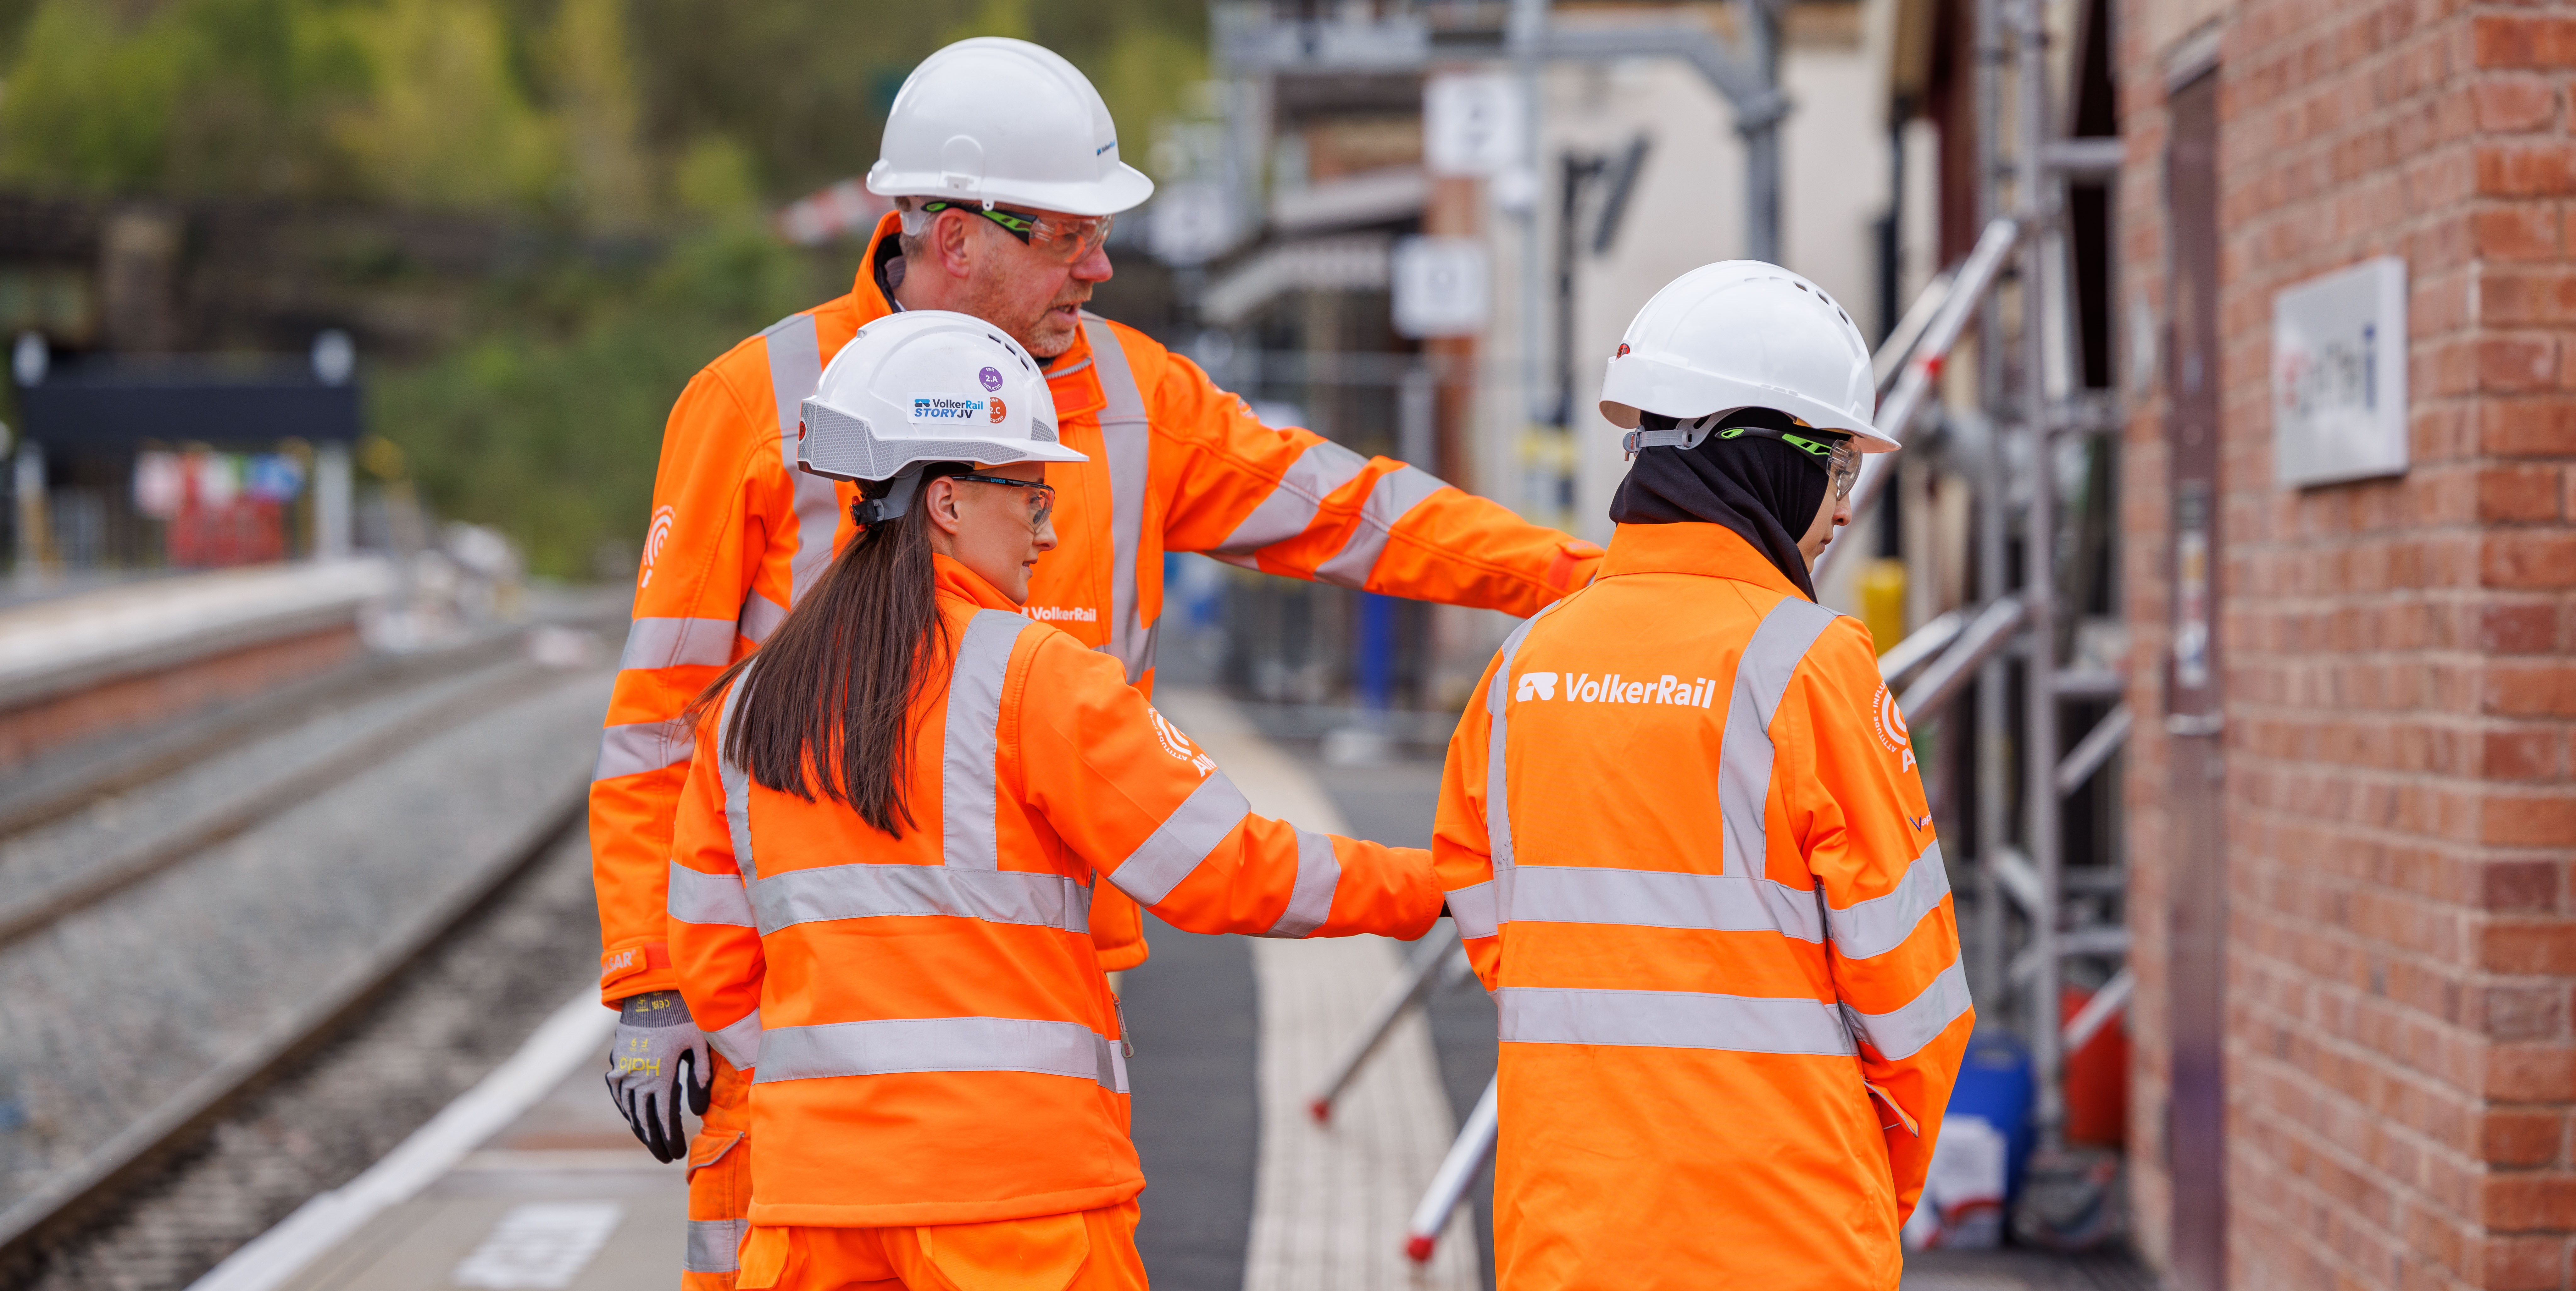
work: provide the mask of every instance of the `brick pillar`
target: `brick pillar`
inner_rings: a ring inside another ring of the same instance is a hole
[[[2233,1288],[2574,1287],[2576,1050],[2569,1009],[2576,975],[2576,539],[2576,233],[2576,11],[2562,5],[2376,0],[2122,0],[2117,58],[2129,162],[2120,197],[2120,318],[2164,330],[2174,313],[2163,187],[2169,73],[2215,43],[2219,82],[2220,594],[2224,711],[2226,1268]],[[2170,1083],[2168,925],[2175,841],[2163,716],[2172,590],[2166,373],[2132,384],[2124,514],[2139,723],[2128,771],[2138,1000],[2132,1160],[2142,1248],[2154,1259],[2175,1249],[2165,1121]],[[2274,482],[2269,380],[2273,295],[2284,287],[2378,254],[2408,261],[2411,471],[2402,478],[2293,491]]]

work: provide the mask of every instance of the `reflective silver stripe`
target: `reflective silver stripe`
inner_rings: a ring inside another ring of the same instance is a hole
[[[746,667],[734,680],[719,711],[715,742],[719,754],[718,767],[728,830],[737,869],[747,884],[758,877],[748,817],[749,782],[747,771],[725,753],[737,705],[750,684],[754,667]]]
[[[996,764],[1002,692],[1010,654],[1019,634],[1033,626],[1027,618],[999,610],[982,610],[970,619],[958,642],[946,707],[941,797],[943,861],[948,866],[989,871],[998,869]]]
[[[702,873],[674,861],[669,862],[666,909],[669,918],[693,924],[755,927],[752,902],[738,876]]]
[[[1729,699],[1718,777],[1723,874],[1748,882],[1764,878],[1767,863],[1766,813],[1776,750],[1767,729],[1799,665],[1820,634],[1838,615],[1794,594],[1784,595],[1767,613],[1751,635],[1737,663]]]
[[[1387,545],[1391,529],[1421,502],[1448,485],[1416,467],[1405,466],[1376,479],[1359,513],[1359,522],[1342,550],[1316,567],[1317,579],[1354,589],[1363,588]]]
[[[1498,934],[1499,918],[1496,880],[1488,881],[1449,891],[1446,895],[1448,907],[1462,938],[1490,937]]]
[[[760,593],[752,592],[744,600],[738,624],[738,633],[756,644],[763,642],[785,617],[787,610]]]
[[[1328,921],[1341,872],[1331,836],[1301,829],[1297,831],[1299,846],[1296,877],[1289,900],[1278,919],[1262,936],[1285,938],[1305,938]]]
[[[923,1072],[1016,1071],[1089,1080],[1120,1093],[1128,1092],[1124,1064],[1115,1044],[1080,1023],[984,1017],[860,1021],[772,1029],[764,1034],[758,1084],[792,1080]]]
[[[1602,868],[1522,865],[1497,878],[1504,893],[1501,922],[1575,923],[1724,931],[1775,931],[1804,941],[1821,943],[1826,933],[1814,892],[1746,875]]]
[[[597,781],[644,773],[687,763],[693,755],[692,736],[684,719],[604,727],[600,750],[594,766],[593,781]]]
[[[1324,500],[1361,473],[1369,459],[1330,441],[1319,441],[1308,446],[1291,464],[1275,487],[1210,554],[1242,564],[1263,548],[1296,537],[1310,529]]]
[[[1158,828],[1108,875],[1112,882],[1138,902],[1149,907],[1158,904],[1237,828],[1251,810],[1248,802],[1222,771],[1211,773],[1187,799],[1177,806]]]
[[[1841,1008],[1855,1034],[1887,1060],[1901,1060],[1911,1056],[1936,1039],[1973,1005],[1961,962],[1955,955],[1949,965],[1913,1000],[1895,1010],[1880,1014],[1863,1013],[1846,1003]]]
[[[1939,846],[1936,840],[1910,865],[1893,891],[1883,896],[1856,903],[1847,910],[1826,910],[1836,948],[1846,959],[1868,959],[1902,946],[1919,923],[1951,890]]]
[[[739,1246],[748,1225],[748,1218],[718,1220],[687,1220],[687,1243],[683,1266],[684,1271],[699,1273],[729,1273],[737,1271]]]
[[[1536,622],[1562,601],[1544,607],[1512,632],[1497,652],[1498,663],[1488,688],[1489,735],[1486,810],[1490,863],[1497,874],[1515,864],[1507,772],[1508,709],[1513,665],[1517,652]]]
[[[706,1033],[710,1045],[731,1064],[738,1069],[756,1068],[762,1052],[764,1032],[758,1009],[754,1010],[733,1024]]]
[[[619,664],[620,669],[653,669],[686,665],[722,667],[730,662],[738,626],[735,621],[668,617],[634,618]]]
[[[797,546],[791,561],[791,603],[802,598],[829,562],[840,509],[832,481],[803,471],[796,460],[802,401],[816,391],[822,369],[816,321],[811,314],[797,313],[779,321],[762,334],[770,368],[779,429],[782,464],[794,491],[791,527]]]
[[[1138,683],[1153,665],[1154,638],[1142,620],[1138,584],[1150,457],[1150,429],[1145,402],[1123,348],[1106,320],[1085,313],[1083,323],[1097,366],[1105,403],[1098,416],[1111,483],[1111,600],[1108,642],[1101,648],[1121,660],[1131,684]]]
[[[757,910],[757,927],[762,935],[809,922],[886,917],[923,916],[969,918],[999,923],[1039,926],[1088,935],[1089,887],[1061,874],[920,865],[854,863],[786,871],[760,879],[751,889],[746,912]]]
[[[1849,1056],[1856,1053],[1853,1037],[1837,1005],[1810,998],[1751,997],[1690,992],[1507,987],[1494,991],[1499,1007],[1499,1039],[1506,1043],[1538,1043],[1679,1048],[1756,1053]]]

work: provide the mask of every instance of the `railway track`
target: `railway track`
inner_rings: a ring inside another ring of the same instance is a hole
[[[468,729],[538,709],[559,714],[584,675],[530,662],[516,634],[441,655],[375,662],[155,736],[75,768],[13,786],[0,796],[0,849],[78,845],[84,810],[111,808],[147,820],[143,838],[82,851],[72,864],[20,865],[16,892],[0,892],[0,967],[12,956],[53,953],[70,933],[132,935],[116,923],[170,922],[172,940],[205,932],[169,910],[170,886],[192,876],[192,862],[218,866],[261,844],[262,830],[297,813],[329,812],[334,790],[382,785],[414,774],[391,765],[442,739],[492,738]],[[247,1099],[348,1031],[441,947],[475,925],[498,895],[581,829],[588,768],[557,751],[545,765],[565,764],[516,796],[508,820],[459,821],[459,833],[474,836],[473,855],[442,856],[435,894],[388,902],[361,951],[294,985],[294,999],[189,1069],[188,1079],[118,1117],[114,1133],[79,1144],[0,1207],[0,1283],[38,1262],[207,1135]],[[273,753],[282,745],[298,754],[261,767],[249,783],[198,789],[194,806],[153,820],[164,787],[191,776],[239,775],[241,760]],[[355,726],[335,738],[296,746],[299,728],[328,720]],[[240,946],[171,956],[219,965]],[[136,996],[151,996],[150,970],[138,968]],[[64,876],[29,884],[26,873],[42,869]],[[240,943],[241,928],[216,929]]]

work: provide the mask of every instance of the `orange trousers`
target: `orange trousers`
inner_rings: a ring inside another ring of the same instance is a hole
[[[737,1249],[746,1227],[751,1199],[751,1146],[748,1135],[751,1082],[721,1056],[715,1056],[710,1105],[691,1144],[688,1159],[688,1239],[681,1280],[682,1291],[732,1291],[736,1284]]]
[[[1139,1209],[1134,1200],[1091,1211],[985,1223],[883,1228],[751,1227],[742,1248],[739,1286],[747,1291],[774,1288],[778,1291],[1145,1291],[1148,1281],[1132,1237]]]

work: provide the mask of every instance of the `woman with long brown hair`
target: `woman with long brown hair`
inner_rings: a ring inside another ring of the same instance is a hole
[[[870,324],[837,355],[804,410],[803,468],[859,483],[858,534],[762,648],[709,687],[674,837],[669,944],[687,1007],[730,1063],[753,1071],[754,1202],[740,1248],[740,1287],[1144,1287],[1131,1236],[1143,1180],[1130,1139],[1122,1028],[1086,929],[1090,892],[1103,878],[1181,929],[1277,936],[1420,935],[1442,905],[1426,853],[1299,830],[1256,815],[1216,765],[1129,686],[1119,662],[1021,614],[1030,569],[1054,544],[1046,462],[1086,460],[1058,438],[1040,370],[1014,343],[965,315],[913,311]]]

